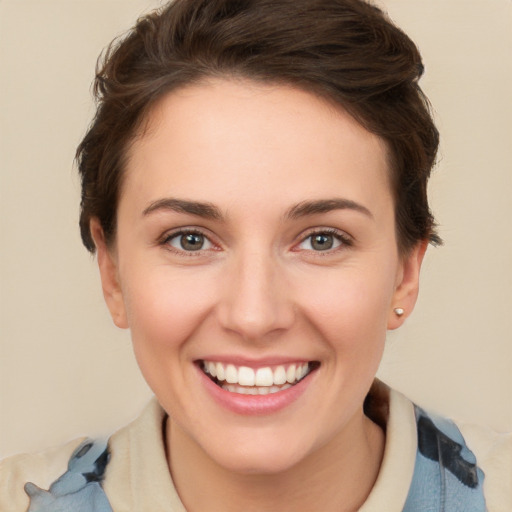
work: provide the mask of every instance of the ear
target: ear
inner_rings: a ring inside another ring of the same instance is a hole
[[[119,280],[117,259],[112,249],[107,246],[103,230],[98,219],[93,217],[90,222],[90,231],[96,248],[98,265],[102,284],[103,295],[115,325],[120,328],[128,328],[126,310],[122,291]]]
[[[401,326],[413,310],[417,299],[419,288],[419,279],[422,262],[429,242],[425,240],[420,242],[409,251],[402,259],[397,277],[397,282],[388,318],[388,329],[392,330]],[[399,315],[395,312],[396,307],[403,310],[403,314]]]

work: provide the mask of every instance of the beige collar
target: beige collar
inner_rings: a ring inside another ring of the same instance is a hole
[[[104,488],[113,509],[121,511],[136,510],[151,510],[151,512],[186,512],[174,487],[168,468],[163,437],[166,414],[154,398],[136,420],[113,435],[110,440],[112,457],[107,469]],[[376,420],[379,424],[385,423],[386,439],[383,462],[376,482],[367,500],[361,508],[359,512],[381,512],[384,504],[387,512],[398,512],[403,509],[412,479],[415,461],[417,442],[416,425],[412,403],[400,393],[389,389],[386,385],[376,380],[369,395],[367,413],[372,417],[372,412],[379,416]]]

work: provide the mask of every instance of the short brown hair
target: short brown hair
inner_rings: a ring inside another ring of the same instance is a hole
[[[416,45],[376,7],[362,0],[176,0],[140,19],[125,37],[113,41],[98,64],[94,87],[97,104],[96,116],[77,151],[77,160],[82,182],[80,226],[83,243],[93,253],[95,248],[90,231],[90,218],[98,218],[108,243],[115,239],[116,213],[127,149],[150,108],[168,92],[209,77],[240,77],[264,82],[290,84],[323,97],[343,108],[368,130],[384,139],[389,147],[391,180],[395,204],[397,237],[400,250],[405,252],[421,239],[440,244],[427,198],[427,182],[434,164],[438,145],[438,133],[432,119],[428,102],[417,83],[424,69]]]

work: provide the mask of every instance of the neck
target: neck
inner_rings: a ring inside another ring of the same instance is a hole
[[[243,510],[250,512],[268,512],[278,510],[285,512],[298,512],[315,510],[345,512],[357,510],[367,498],[376,480],[384,451],[384,434],[380,428],[361,413],[340,433],[328,443],[304,459],[298,464],[279,473],[263,474],[241,474],[222,467],[212,459],[174,422],[169,420],[167,426],[168,460],[175,486],[187,512],[233,512]]]

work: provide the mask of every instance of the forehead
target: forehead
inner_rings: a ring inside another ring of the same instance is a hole
[[[260,84],[249,81],[213,80],[179,89],[164,96],[151,110],[143,131],[129,149],[121,200],[127,193],[148,201],[165,195],[212,201],[245,197],[266,206],[286,200],[294,202],[336,195],[351,195],[350,199],[374,203],[391,197],[388,170],[387,148],[383,140],[365,129],[343,110],[312,94],[290,86]]]

